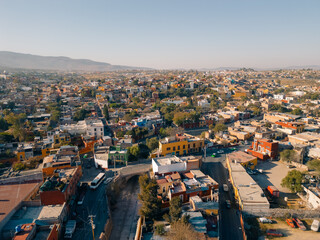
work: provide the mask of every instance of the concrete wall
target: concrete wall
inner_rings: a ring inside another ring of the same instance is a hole
[[[0,180],[0,185],[3,184],[11,184],[15,183],[30,182],[38,182],[42,181],[42,172],[36,172],[31,174],[23,176],[12,177]]]
[[[313,210],[297,209],[286,209],[276,208],[274,209],[269,209],[265,211],[253,212],[243,212],[243,214],[248,215],[252,215],[258,217],[264,217],[281,218],[288,214],[291,214],[291,216],[295,216],[301,218],[320,218],[320,211]]]

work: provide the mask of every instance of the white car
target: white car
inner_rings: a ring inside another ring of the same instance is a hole
[[[259,218],[259,222],[262,223],[272,223],[272,220],[262,217],[263,218]]]

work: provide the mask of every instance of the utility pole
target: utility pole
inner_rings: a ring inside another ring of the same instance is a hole
[[[87,217],[91,218],[89,220],[91,225],[93,237],[93,240],[95,240],[94,233],[95,225],[93,221],[93,217],[94,219],[95,215],[90,215]]]

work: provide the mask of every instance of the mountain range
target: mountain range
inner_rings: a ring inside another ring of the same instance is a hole
[[[137,67],[118,65],[113,65],[108,63],[102,62],[93,61],[88,59],[73,59],[68,57],[58,56],[43,56],[28,54],[5,51],[0,51],[0,70],[31,70],[54,71],[61,71],[68,72],[72,71],[91,72],[103,72],[107,71],[128,70],[152,70],[151,68],[141,67]],[[308,65],[304,66],[296,66],[268,68],[253,68],[259,71],[268,70],[291,69],[309,69],[320,70],[320,65]],[[197,70],[204,71],[212,71],[233,70],[237,70],[241,67],[218,67],[216,68],[202,68]],[[182,70],[189,70],[187,69],[179,69]]]
[[[120,70],[148,70],[148,68],[117,65],[112,65],[108,63],[94,61],[86,59],[74,59],[67,57],[43,56],[20,53],[5,51],[0,51],[0,67],[5,70],[10,69],[20,69],[33,70],[66,71],[72,71],[95,72],[113,71]]]

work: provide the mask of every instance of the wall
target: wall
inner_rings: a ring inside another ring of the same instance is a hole
[[[50,205],[63,204],[65,201],[66,203],[66,198],[65,193],[62,192],[58,190],[53,190],[55,191],[46,191],[40,192],[40,197],[42,206],[43,205]]]
[[[243,214],[248,215],[252,215],[258,217],[263,217],[282,218],[287,214],[291,214],[291,216],[295,216],[299,218],[320,218],[320,211],[311,210],[301,209],[289,209],[275,208],[273,209],[268,209],[267,211],[263,211],[252,213],[250,213],[248,212]]]
[[[42,181],[42,173],[40,172],[36,172],[28,175],[15,177],[5,178],[7,179],[2,179],[0,180],[0,184],[18,183],[25,182],[38,182]]]

